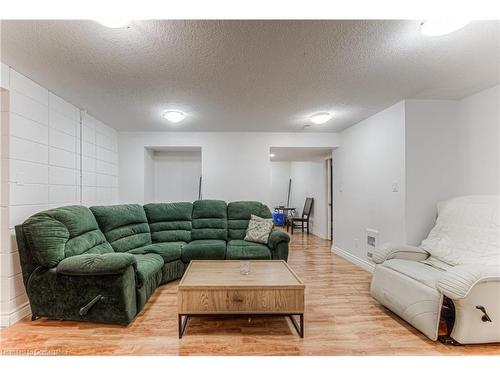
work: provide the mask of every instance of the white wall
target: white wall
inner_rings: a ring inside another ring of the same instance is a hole
[[[144,150],[144,202],[155,202],[155,188],[156,184],[155,173],[154,150],[146,148]]]
[[[222,199],[227,201],[244,200],[256,200],[269,204],[270,198],[271,174],[269,156],[270,147],[334,147],[338,146],[337,134],[332,133],[199,133],[127,132],[119,133],[120,160],[119,181],[121,202],[136,202],[143,203],[145,198],[144,175],[144,147],[201,147],[202,159],[203,199]]]
[[[499,88],[497,86],[457,101],[433,100],[409,100],[405,101],[406,113],[406,134],[405,138],[406,158],[406,242],[418,246],[435,224],[437,203],[455,196],[477,194],[499,194]]]
[[[405,110],[404,101],[393,106],[341,132],[341,145],[334,153],[333,169],[334,173],[334,245],[362,259],[366,259],[365,241],[367,228],[377,229],[380,233],[379,242],[405,241],[405,146],[404,142],[405,126]],[[399,184],[399,192],[393,192],[393,183]]]
[[[117,171],[118,155],[116,131],[90,116],[86,116],[81,127],[79,109],[2,63],[2,87],[7,90],[2,95],[3,102],[2,109],[2,191],[1,208],[2,212],[1,243],[1,325],[8,325],[30,312],[22,280],[16,242],[14,236],[14,226],[21,223],[31,214],[54,207],[73,204],[107,204],[117,201]]]
[[[499,135],[499,87],[497,86],[458,101],[434,100],[407,100],[381,112],[341,132],[341,145],[334,153],[335,194],[334,201],[334,245],[347,253],[362,260],[366,259],[364,240],[366,228],[379,229],[379,244],[385,242],[402,242],[417,245],[425,238],[435,222],[437,202],[454,196],[476,194],[498,194],[500,172]],[[392,193],[392,182],[399,182],[399,192]]]
[[[459,167],[457,142],[458,102],[449,100],[406,100],[405,105],[405,141],[406,205],[405,209],[406,223],[406,244],[418,245],[425,239],[435,223],[437,202],[448,199],[457,195],[457,180]]]
[[[283,162],[271,162],[270,167],[271,174],[270,185],[270,208],[272,209],[277,206],[281,205],[286,206],[287,202],[289,183],[291,176],[291,162],[287,161]],[[291,198],[291,193],[290,196],[290,204],[292,203]]]
[[[194,151],[155,151],[153,159],[154,165],[154,202],[181,202],[186,201],[191,202],[198,199],[199,179],[201,175],[201,153]]]
[[[500,90],[499,85],[463,99],[459,103],[459,114],[458,141],[459,157],[458,161],[460,165],[458,179],[458,186],[460,195],[479,194],[499,194],[500,174],[499,152],[500,122]]]

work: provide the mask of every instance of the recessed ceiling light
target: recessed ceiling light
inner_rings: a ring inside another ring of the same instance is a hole
[[[276,155],[274,153],[270,153],[269,156],[270,158],[274,158]]]
[[[104,26],[108,27],[109,28],[123,28],[128,26],[131,22],[131,20],[129,19],[109,18],[111,19],[102,19],[94,20]]]
[[[320,112],[322,113],[318,113],[311,116],[310,119],[314,124],[321,124],[325,123],[331,119],[332,119],[333,116],[330,113],[326,112]]]
[[[420,30],[423,35],[430,36],[439,36],[449,34],[462,28],[466,26],[471,20],[455,20],[445,19],[443,20],[427,20],[421,23]]]
[[[183,112],[177,111],[165,111],[162,116],[169,121],[173,123],[177,123],[182,121],[185,117],[185,115]]]

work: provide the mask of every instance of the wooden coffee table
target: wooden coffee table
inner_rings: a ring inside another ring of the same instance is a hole
[[[289,316],[300,337],[304,337],[304,294],[305,286],[284,260],[260,260],[250,261],[250,272],[247,276],[240,274],[240,260],[201,261],[191,261],[178,287],[178,307],[179,339],[183,336],[189,318],[193,316],[234,315],[240,316],[245,315],[278,315]],[[299,315],[299,323],[295,320],[294,315]]]

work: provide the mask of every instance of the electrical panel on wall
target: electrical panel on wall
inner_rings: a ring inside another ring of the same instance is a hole
[[[367,257],[370,261],[373,257],[373,253],[375,249],[378,244],[378,237],[379,233],[376,229],[367,228],[366,231],[366,251]]]

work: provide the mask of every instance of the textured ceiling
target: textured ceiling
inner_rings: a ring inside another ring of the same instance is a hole
[[[313,126],[306,131],[337,131],[349,126],[405,98],[458,99],[499,83],[499,25],[498,21],[474,22],[449,36],[428,38],[419,34],[419,21],[136,21],[127,29],[108,29],[92,21],[2,21],[1,35],[2,61],[119,130],[222,131],[300,131],[307,122],[310,114],[319,111],[334,111],[336,117],[326,124]],[[159,116],[164,109],[181,109],[189,115],[185,121],[176,125],[169,124]]]

